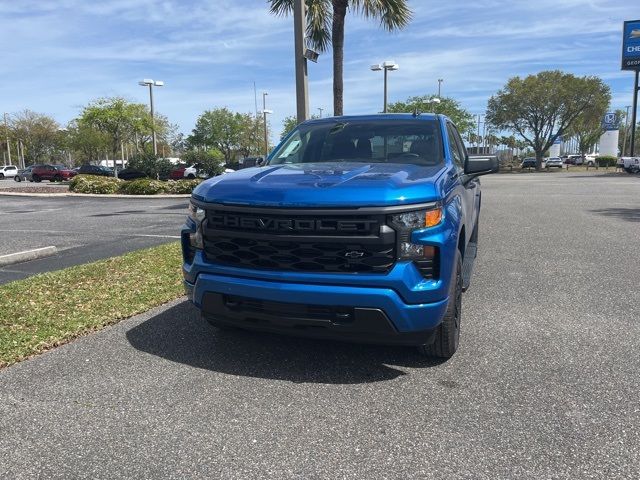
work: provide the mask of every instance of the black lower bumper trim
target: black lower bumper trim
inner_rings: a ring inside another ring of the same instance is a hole
[[[311,305],[281,302],[274,302],[209,292],[204,295],[202,301],[202,315],[213,325],[237,327],[252,330],[306,337],[338,340],[361,343],[371,343],[393,345],[424,345],[432,342],[434,330],[410,332],[398,332],[382,309],[336,306]]]

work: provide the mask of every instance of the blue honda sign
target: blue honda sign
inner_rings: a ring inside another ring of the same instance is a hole
[[[640,70],[640,20],[633,21],[624,21],[623,34],[622,69],[625,70]]]
[[[620,120],[618,116],[615,112],[607,112],[602,119],[601,124],[602,129],[606,131],[617,130],[620,128]]]

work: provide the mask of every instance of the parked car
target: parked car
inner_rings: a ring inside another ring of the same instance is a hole
[[[535,168],[536,166],[536,161],[535,157],[526,157],[528,158],[524,158],[520,166],[522,169],[527,168]]]
[[[586,155],[584,159],[584,164],[588,166],[595,166],[596,164],[596,159],[597,155],[593,154],[589,154],[591,155]]]
[[[46,165],[39,165],[34,167],[31,172],[31,175],[34,182],[39,182],[43,180],[48,180],[51,182],[58,182],[71,179],[77,174],[74,171],[69,169],[62,165],[52,165],[48,164]]]
[[[0,180],[4,179],[5,178],[14,178],[18,173],[18,169],[16,166],[10,165],[6,165],[4,166],[0,166]]]
[[[131,168],[127,168],[118,171],[118,178],[125,180],[133,180],[142,178],[146,178],[148,176],[144,172]]]
[[[92,175],[103,176],[113,176],[114,174],[112,170],[107,167],[98,165],[85,164],[80,167],[77,171],[78,174]]]
[[[179,164],[174,168],[172,169],[169,175],[169,179],[174,180],[179,180],[185,178],[185,171],[188,166],[185,164]]]
[[[581,165],[583,161],[582,156],[580,155],[570,154],[572,155],[567,155],[563,158],[565,158],[564,162],[565,164],[574,165]]]
[[[264,161],[264,157],[245,157],[247,158],[239,159],[238,164],[239,162],[239,169],[249,168],[252,167],[261,165]]]
[[[183,164],[172,170],[168,178],[173,180],[186,179],[191,179],[200,178],[205,179],[209,177],[207,173],[203,171],[200,164],[195,164],[188,166]],[[230,173],[236,171],[229,168],[224,168],[221,174]],[[220,165],[224,167],[224,163]]]
[[[622,168],[628,173],[640,173],[640,157],[622,157]]]
[[[19,182],[24,181],[28,181],[33,182],[33,180],[31,175],[32,169],[36,166],[30,166],[26,168],[18,170],[18,172],[14,178],[14,181]]]
[[[547,168],[556,167],[561,169],[563,165],[562,159],[559,157],[550,157],[548,158],[547,158],[545,163]]]

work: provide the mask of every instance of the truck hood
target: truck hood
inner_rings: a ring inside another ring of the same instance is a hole
[[[400,205],[434,201],[440,198],[440,183],[444,166],[422,166],[407,164],[342,162],[275,165],[250,168],[219,176],[201,183],[193,192],[193,197],[201,201],[235,205],[307,207],[383,206]]]

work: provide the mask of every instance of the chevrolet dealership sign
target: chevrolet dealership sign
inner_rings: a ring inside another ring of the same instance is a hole
[[[634,21],[625,21],[623,29],[623,40],[622,63],[622,70],[640,70],[640,20],[636,20]]]

